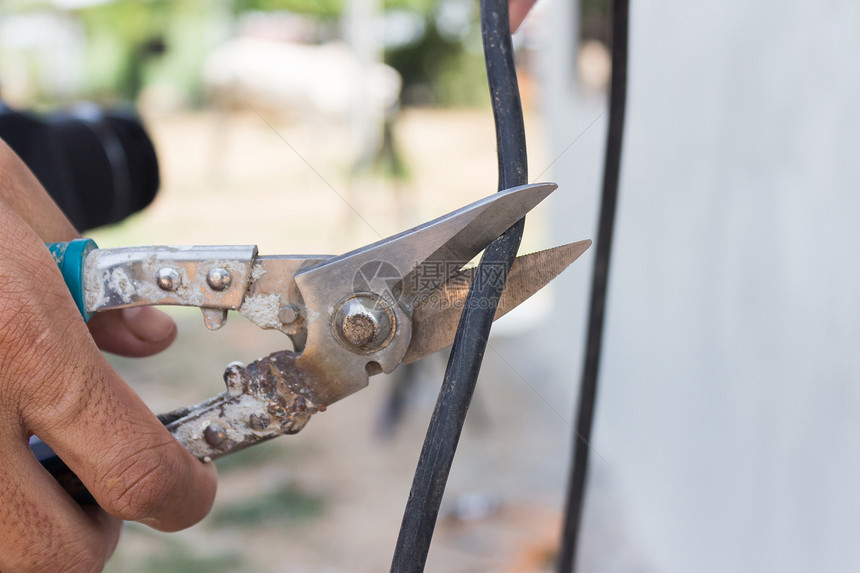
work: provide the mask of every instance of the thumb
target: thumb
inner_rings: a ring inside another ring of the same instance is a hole
[[[176,339],[177,329],[175,322],[164,312],[150,307],[136,307],[98,313],[88,323],[90,333],[100,349],[125,356],[138,357],[153,355],[167,348]]]

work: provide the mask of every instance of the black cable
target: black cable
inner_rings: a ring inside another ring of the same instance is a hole
[[[573,439],[573,461],[568,484],[566,508],[558,571],[564,573],[575,572],[575,561],[584,499],[603,332],[610,258],[618,190],[626,100],[628,37],[628,0],[614,0],[612,22],[612,68],[609,107],[609,114],[602,194],[591,295],[586,352],[580,387],[579,402]]]
[[[496,307],[504,285],[504,278],[517,253],[524,225],[524,218],[488,246],[479,264],[462,313],[438,399],[428,429],[419,459],[390,569],[394,573],[417,572],[423,571],[450,469],[479,372]],[[499,169],[499,190],[528,183],[525,135],[508,19],[508,0],[481,0],[481,24],[485,58],[495,120]],[[502,280],[498,278],[503,267]]]

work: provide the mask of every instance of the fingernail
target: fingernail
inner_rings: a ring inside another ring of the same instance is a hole
[[[149,307],[139,307],[123,309],[123,321],[130,332],[137,338],[145,342],[154,343],[162,342],[173,335],[176,328],[174,321],[166,314],[156,309]]]

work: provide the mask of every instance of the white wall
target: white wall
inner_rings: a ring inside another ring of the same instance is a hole
[[[647,570],[671,572],[855,572],[860,565],[860,217],[860,3],[849,1],[632,1],[628,115],[604,358],[594,447],[603,458],[594,460],[587,523],[599,523],[603,494],[623,501],[623,520]],[[554,208],[556,243],[593,235],[605,130],[603,118],[555,164],[552,175],[561,185]],[[554,392],[572,401],[584,336],[569,324],[583,325],[588,284],[582,272],[566,274],[558,291],[569,293],[546,342],[569,361],[559,365]],[[601,110],[604,102],[583,97],[558,75],[544,74],[554,153],[558,154]],[[556,63],[575,38],[555,32],[546,61]],[[589,560],[599,572],[612,558],[592,548]],[[568,2],[554,1],[551,10],[566,11]]]

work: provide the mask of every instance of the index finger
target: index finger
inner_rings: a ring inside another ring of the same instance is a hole
[[[215,470],[199,462],[172,437],[135,393],[125,383],[102,356],[85,327],[48,252],[26,225],[0,202],[0,218],[10,231],[17,229],[20,242],[0,245],[0,265],[4,276],[16,278],[20,284],[1,293],[7,306],[17,310],[6,315],[2,330],[9,336],[0,336],[0,350],[8,346],[0,380],[7,389],[0,402],[4,410],[16,413],[26,431],[37,435],[75,472],[103,509],[120,519],[140,521],[162,530],[178,530],[199,521],[210,509],[215,494]]]

